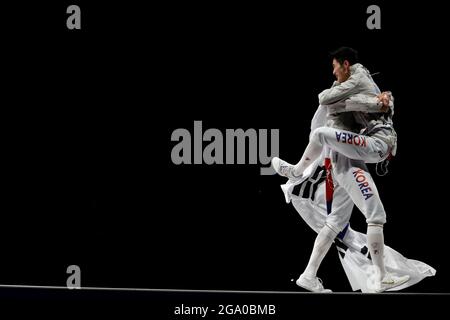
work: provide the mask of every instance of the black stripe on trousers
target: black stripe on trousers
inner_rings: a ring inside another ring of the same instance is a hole
[[[298,196],[302,198],[309,198],[314,201],[315,194],[317,190],[318,185],[324,181],[326,177],[326,171],[324,166],[318,166],[315,171],[308,179],[297,185],[293,189],[292,194]],[[300,191],[303,189],[303,192]],[[312,186],[312,191],[311,189]]]

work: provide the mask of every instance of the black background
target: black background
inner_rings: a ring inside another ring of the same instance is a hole
[[[395,123],[399,138],[399,150],[387,177],[375,177],[388,217],[384,241],[406,257],[429,263],[438,273],[405,291],[414,292],[447,292],[449,287],[447,236],[449,223],[447,193],[447,90],[448,56],[445,44],[448,17],[441,4],[396,4],[380,2],[316,2],[294,6],[271,3],[247,5],[222,3],[149,5],[127,2],[73,1],[82,8],[82,30],[66,30],[66,11],[69,1],[54,3],[16,4],[2,8],[3,59],[2,104],[3,153],[0,284],[66,285],[66,267],[72,264],[81,266],[83,286],[255,290],[298,290],[293,282],[306,266],[315,236],[290,205],[286,205],[279,186],[284,180],[277,176],[260,176],[260,165],[173,165],[170,156],[173,145],[170,134],[179,127],[193,131],[194,119],[203,121],[203,129],[280,129],[280,157],[294,163],[299,159],[307,141],[310,121],[317,106],[317,94],[333,82],[329,51],[343,45],[358,48],[362,63],[372,72],[382,72],[376,79],[382,90],[392,90],[396,99]],[[352,291],[333,248],[318,272],[324,283],[335,291]],[[372,3],[381,6],[381,30],[366,29],[366,7]],[[355,210],[351,226],[364,233],[365,225],[362,215]]]

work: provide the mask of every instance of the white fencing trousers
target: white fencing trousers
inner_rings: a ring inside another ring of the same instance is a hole
[[[373,179],[368,170],[366,165],[363,161],[359,160],[350,159],[338,153],[331,151],[332,170],[332,174],[334,185],[334,192],[331,213],[326,217],[325,222],[337,233],[341,232],[346,226],[351,216],[353,207],[355,204],[365,217],[367,223],[378,224],[384,224],[386,221],[386,214]],[[323,157],[319,157],[315,162],[306,169],[303,178],[296,182],[289,182],[282,186],[287,202],[293,197],[316,199],[315,203],[325,205],[325,202],[317,201],[317,199],[325,198],[325,189],[322,185],[325,179],[326,171],[322,165],[323,161]]]
[[[334,215],[339,215],[339,222],[343,218],[347,221],[347,217],[342,217],[342,213],[350,218],[351,212],[348,208],[350,206],[348,197],[355,204],[365,217],[367,223],[383,225],[386,221],[386,214],[376,186],[372,177],[364,161],[358,160],[350,159],[338,153],[332,151],[331,154],[333,180],[335,184],[335,190],[333,199],[332,210],[330,214],[332,220]],[[338,190],[342,188],[345,192]],[[334,221],[330,221],[332,224]]]
[[[369,136],[356,134],[352,132],[326,127],[319,127],[312,132],[310,138],[312,143],[319,144],[323,146],[327,146],[332,150],[337,152],[351,159],[362,160],[367,163],[377,163],[383,160],[388,156],[390,151],[388,145],[383,141],[377,138]]]
[[[333,180],[335,184],[335,190],[332,208],[330,215],[340,215],[347,210],[343,210],[342,206],[348,206],[347,197],[354,203],[366,218],[366,223],[378,224],[382,225],[386,223],[386,214],[374,181],[364,161],[358,160],[350,159],[336,152],[331,152],[331,160]],[[347,212],[349,220],[351,212]],[[339,191],[340,187],[346,192]],[[342,216],[338,219],[342,222]]]

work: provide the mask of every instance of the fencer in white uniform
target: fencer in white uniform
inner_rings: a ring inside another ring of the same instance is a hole
[[[354,50],[349,48],[340,48],[333,55],[333,73],[337,79],[331,88],[323,91],[319,96],[320,105],[313,119],[313,124],[309,143],[299,163],[294,166],[278,158],[271,160],[275,171],[293,181],[301,178],[304,170],[319,158],[325,146],[331,150],[332,174],[336,189],[341,188],[365,216],[368,225],[367,234],[368,247],[375,267],[378,273],[378,278],[373,289],[374,292],[379,292],[399,286],[409,280],[409,276],[398,277],[386,271],[383,258],[384,250],[383,226],[386,222],[386,214],[373,179],[369,172],[365,163],[375,163],[385,160],[396,152],[397,137],[392,123],[393,109],[392,96],[388,93],[382,94],[367,69],[357,62],[357,57]],[[332,212],[317,236],[308,265],[297,281],[298,285],[315,292],[330,292],[324,288],[317,274],[320,264],[337,235],[341,232],[343,227],[333,223],[333,217],[344,213],[337,203],[333,202]],[[326,112],[326,124],[318,121]]]

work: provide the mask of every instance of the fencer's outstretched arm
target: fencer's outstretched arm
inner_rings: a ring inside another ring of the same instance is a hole
[[[388,106],[389,100],[393,100],[390,94],[390,92],[382,93],[372,78],[368,70],[361,65],[359,64],[354,66],[350,76],[347,80],[341,83],[337,81],[334,82],[331,88],[323,91],[319,94],[319,103],[333,109],[330,112],[335,113],[349,111],[378,112],[385,112],[389,110]],[[344,107],[337,107],[337,103],[345,101],[345,100],[350,99],[350,110],[339,110]],[[385,109],[381,109],[384,105]],[[371,97],[374,99],[367,99]],[[356,109],[351,110],[352,107]],[[378,93],[378,99],[376,99]]]
[[[357,94],[350,97],[349,99],[345,100],[345,108],[337,110],[337,113],[342,112],[348,112],[357,111],[361,112],[372,113],[389,112],[389,108],[393,110],[394,106],[394,99],[391,92],[384,92],[377,96],[370,96],[363,94]]]
[[[345,101],[345,108],[339,107],[335,108],[335,113],[357,111],[371,113],[388,112],[394,108],[394,98],[391,92],[387,91],[388,92],[384,92],[377,96],[370,96],[363,94],[357,94],[351,97]],[[327,114],[331,106],[319,105],[311,121],[311,133],[318,127],[326,126]]]

